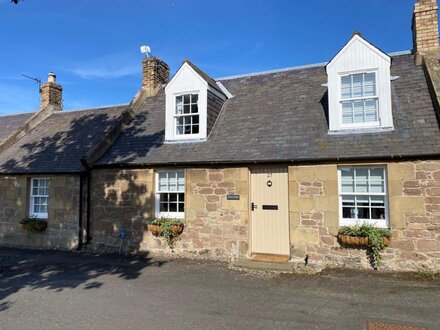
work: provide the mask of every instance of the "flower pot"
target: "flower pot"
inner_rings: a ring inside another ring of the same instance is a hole
[[[26,230],[30,229],[37,232],[41,232],[45,230],[46,230],[47,226],[47,221],[40,221],[37,223],[25,224],[21,224],[22,229]],[[29,227],[30,226],[32,227]]]
[[[182,223],[178,224],[174,224],[170,226],[170,231],[174,236],[178,236],[179,235],[183,232],[184,228],[184,224]]]
[[[368,237],[364,237],[345,235],[339,235],[338,237],[340,241],[340,243],[344,245],[359,246],[369,246],[370,240]],[[390,244],[390,240],[392,240],[388,237],[381,237],[384,246],[388,246]]]
[[[148,229],[154,236],[158,236],[162,233],[162,229],[160,225],[154,224],[148,224]]]

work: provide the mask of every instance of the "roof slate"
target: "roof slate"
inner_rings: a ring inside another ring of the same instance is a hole
[[[82,171],[81,158],[96,144],[104,137],[105,133],[111,129],[126,106],[116,106],[104,108],[76,111],[68,111],[55,113],[24,136],[10,147],[0,154],[0,173],[72,173]]]
[[[320,161],[332,159],[353,159],[415,156],[440,154],[440,130],[422,67],[416,66],[412,55],[393,56],[392,75],[400,78],[392,82],[392,91],[394,131],[340,135],[328,135],[327,106],[327,88],[322,86],[328,80],[323,66],[232,79],[221,81],[234,97],[227,100],[207,141],[194,143],[164,143],[165,115],[165,97],[163,89],[156,97],[149,98],[138,113],[135,119],[103,157],[98,161],[96,165],[148,165],[218,163],[247,163],[273,161]]]
[[[11,134],[15,131],[29,119],[34,113],[24,113],[22,114],[10,115],[0,116],[0,143],[1,143]]]

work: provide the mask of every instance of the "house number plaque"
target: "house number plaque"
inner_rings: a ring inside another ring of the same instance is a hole
[[[227,200],[240,200],[240,195],[230,194],[231,195],[227,195]]]

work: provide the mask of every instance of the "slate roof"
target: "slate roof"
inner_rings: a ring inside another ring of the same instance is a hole
[[[122,111],[126,109],[125,105],[104,108],[76,111],[66,111],[55,113],[41,123],[14,144],[0,154],[0,173],[4,174],[11,173],[73,173],[82,171],[81,159],[88,151],[102,139],[106,132],[113,127]],[[20,115],[17,115],[17,122]],[[3,128],[0,129],[3,135]]]
[[[327,88],[322,86],[327,80],[324,66],[284,71],[220,81],[235,96],[227,100],[218,118],[215,126],[206,142],[164,144],[165,106],[165,97],[163,89],[158,95],[147,100],[131,124],[102,158],[98,161],[96,165],[141,165],[239,163],[246,163],[280,161],[292,162],[311,161],[315,162],[340,159],[357,159],[391,157],[403,157],[440,154],[440,131],[422,67],[415,65],[413,55],[393,56],[392,75],[400,77],[392,82],[392,94],[394,131],[343,135],[332,135],[328,133],[327,108]]]
[[[1,143],[11,134],[27,121],[34,113],[22,113],[24,114],[8,115],[0,116],[0,143]]]

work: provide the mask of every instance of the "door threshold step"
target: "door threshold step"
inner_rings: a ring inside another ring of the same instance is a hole
[[[251,255],[250,259],[254,261],[261,262],[280,263],[286,263],[290,260],[290,256],[285,255],[281,255],[265,254],[257,253]]]
[[[291,272],[295,270],[295,264],[293,263],[276,263],[270,262],[256,261],[246,258],[240,258],[233,262],[233,266],[241,268],[261,270],[272,271],[274,271]]]

